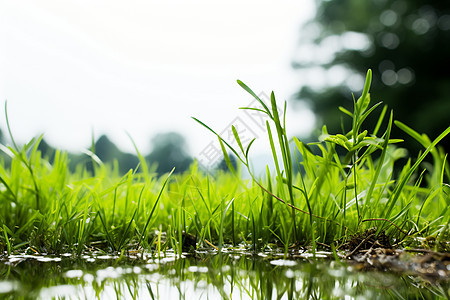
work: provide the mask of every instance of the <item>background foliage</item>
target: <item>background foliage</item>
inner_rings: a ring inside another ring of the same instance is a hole
[[[341,132],[341,122],[347,128],[351,127],[350,119],[342,120],[337,111],[337,106],[352,107],[351,91],[356,82],[359,90],[365,71],[370,68],[374,71],[373,78],[372,94],[376,96],[376,101],[382,101],[394,110],[395,118],[409,125],[419,132],[424,132],[433,138],[439,135],[450,123],[450,55],[450,2],[437,0],[378,0],[374,1],[344,0],[323,1],[318,0],[316,17],[302,29],[299,51],[293,65],[307,74],[312,71],[322,70],[325,83],[321,88],[303,86],[295,97],[310,103],[319,120],[327,125],[331,132]],[[420,149],[420,145],[414,141],[406,142],[405,147],[413,151]],[[441,144],[448,153],[450,149],[448,136]],[[393,128],[393,136],[406,138],[397,128]],[[345,73],[343,81],[337,78]]]

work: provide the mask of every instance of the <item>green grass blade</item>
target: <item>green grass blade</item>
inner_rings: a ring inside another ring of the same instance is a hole
[[[381,113],[379,117],[376,125],[374,129],[373,134],[375,137],[378,133],[379,129],[380,128],[383,121],[388,108],[388,106],[386,105],[384,105]]]
[[[339,106],[339,110],[345,114],[351,117],[352,119],[353,115],[350,111],[349,111],[343,107],[341,106]]]
[[[11,255],[11,245],[8,237],[8,233],[6,232],[10,231],[5,224],[3,224],[3,228],[5,240],[7,247],[7,252],[8,256]]]
[[[245,164],[244,160],[242,160],[242,159],[236,150],[230,145],[218,134],[212,129],[207,125],[201,121],[194,117],[192,117],[192,118],[204,127],[213,133],[229,148],[241,162]]]
[[[220,225],[219,236],[219,245],[218,243],[219,253],[223,252],[222,251],[223,243],[224,240],[223,237],[224,225],[225,217],[227,212],[231,206],[235,199],[236,198],[232,198],[228,204],[223,212]]]
[[[262,106],[265,110],[265,112],[272,120],[273,118],[273,117],[265,103],[246,85],[241,81],[239,80],[237,80],[237,83],[245,90],[257,100]]]
[[[237,142],[240,149],[243,154],[245,153],[240,139],[237,131],[234,125],[232,125],[232,131],[236,141]]]
[[[384,218],[389,219],[391,213],[406,183],[409,179],[428,154],[429,152],[433,150],[436,145],[446,136],[450,133],[450,126],[445,131],[438,136],[427,148],[424,153],[420,156],[413,166],[411,167],[407,173],[398,184],[395,189],[393,194],[389,200],[389,203],[386,210],[385,209]]]
[[[138,245],[137,243],[137,248],[139,248],[140,244],[141,243],[144,236],[146,235],[147,229],[148,226],[155,210],[159,202],[163,191],[169,179],[173,172],[174,172],[175,168],[173,168],[164,181],[162,187],[161,187],[157,197],[150,213],[148,217],[145,225],[139,238]]]
[[[380,156],[378,160],[378,164],[374,174],[372,178],[371,179],[371,183],[368,190],[366,197],[366,201],[370,201],[377,182],[381,172],[382,167],[384,163],[388,147],[391,131],[393,119],[393,112],[391,111],[390,117],[385,135],[384,136],[385,140],[382,146],[382,151]],[[362,218],[364,218],[365,213],[368,206],[364,206],[363,210],[362,211]]]
[[[417,141],[425,148],[426,148],[432,143],[426,135],[422,135],[405,124],[401,122],[396,120],[394,123],[396,126],[409,135]]]
[[[234,174],[236,174],[236,171],[225,148],[224,144],[220,138],[219,137],[219,142],[224,158],[226,164],[230,171]]]

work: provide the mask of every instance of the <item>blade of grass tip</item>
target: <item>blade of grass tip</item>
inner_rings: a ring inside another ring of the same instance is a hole
[[[15,150],[18,152],[20,152],[19,148],[16,143],[11,130],[8,114],[7,105],[7,101],[5,101],[5,109],[4,107],[5,113],[5,117],[7,125],[8,132],[12,142]]]
[[[245,163],[235,149],[230,145],[218,134],[212,129],[204,123],[196,118],[194,117],[190,117],[217,136],[218,138],[222,140],[222,141],[236,156],[241,162],[245,164]]]
[[[238,109],[247,110],[252,110],[264,113],[265,114],[267,114],[267,112],[263,110],[258,108],[248,107],[241,107]]]
[[[389,201],[389,205],[385,207],[387,207],[384,212],[384,218],[389,219],[391,212],[401,193],[406,183],[410,178],[415,171],[425,158],[438,143],[445,137],[450,133],[450,125],[446,130],[437,137],[427,148],[423,154],[422,154],[395,188],[393,193]]]
[[[92,127],[91,134],[91,145],[89,150],[93,153],[95,153],[95,135],[94,130]]]
[[[223,243],[223,233],[225,217],[228,210],[234,201],[236,199],[234,198],[233,197],[227,205],[222,215],[220,226],[219,237],[219,243],[218,247],[219,249],[219,253],[223,252],[222,251]]]
[[[364,100],[368,95],[372,79],[372,73],[371,69],[368,69],[366,76],[365,84],[364,87],[363,92],[361,98],[362,101],[364,101]]]
[[[241,142],[240,138],[236,129],[234,125],[232,125],[232,131],[236,141],[237,142],[239,147],[243,154],[245,154],[244,149]]]
[[[394,124],[403,131],[409,135],[422,145],[425,149],[426,148],[431,144],[431,142],[428,136],[424,134],[420,134],[416,131],[405,124],[399,121],[394,121]],[[431,153],[435,161],[438,162],[440,159],[439,152],[433,149],[432,148]]]
[[[251,95],[262,105],[265,110],[265,111],[269,116],[272,120],[273,118],[272,114],[271,114],[269,109],[266,105],[251,89],[241,81],[239,80],[237,80],[237,83],[245,90]]]
[[[128,132],[126,131],[127,136],[128,136],[132,143],[137,155],[141,166],[144,174],[145,179],[146,178],[148,178],[148,167],[146,161],[146,160],[142,155],[138,149],[138,148],[134,140]]]
[[[95,161],[95,163],[100,166],[104,164],[103,163],[99,157],[93,152],[90,150],[86,149],[82,149],[81,152],[86,155],[90,157],[94,163]]]
[[[339,110],[345,114],[351,117],[352,119],[353,115],[350,111],[349,111],[343,107],[341,106],[339,106]]]
[[[401,122],[396,120],[394,123],[396,126],[409,135],[422,145],[425,149],[426,148],[430,145],[431,141],[427,138],[423,136],[413,129],[405,124]]]
[[[174,172],[175,168],[173,168],[166,178],[161,188],[154,204],[150,213],[150,214],[147,219],[146,223],[142,232],[142,234],[139,239],[137,246],[138,249],[139,247],[143,237],[145,236],[147,228],[149,224],[157,205],[158,204],[161,197],[163,191],[169,179],[173,172]]]
[[[248,157],[250,149],[250,148],[256,139],[257,138],[253,138],[248,145],[245,153],[246,160],[248,161]]]

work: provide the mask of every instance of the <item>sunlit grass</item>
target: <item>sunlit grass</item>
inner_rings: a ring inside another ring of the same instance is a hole
[[[405,246],[416,237],[433,237],[437,242],[431,246],[438,247],[438,242],[448,240],[449,232],[450,171],[447,156],[437,145],[450,131],[450,127],[433,141],[402,123],[394,121],[393,113],[379,103],[371,106],[369,90],[372,75],[369,70],[362,96],[354,102],[353,112],[341,107],[342,112],[353,120],[351,131],[340,134],[330,134],[324,126],[318,143],[307,144],[296,138],[287,137],[285,123],[285,106],[281,116],[272,92],[270,108],[242,82],[237,82],[261,104],[260,112],[267,115],[267,132],[276,171],[272,172],[267,168],[266,176],[256,177],[251,170],[250,163],[251,143],[244,147],[236,129],[232,128],[238,147],[233,147],[201,121],[195,119],[217,136],[231,172],[204,173],[195,162],[184,174],[167,174],[157,178],[137,150],[141,164],[121,177],[116,166],[104,164],[92,152],[93,172],[88,172],[82,165],[70,172],[67,153],[57,151],[52,164],[37,150],[41,138],[36,138],[20,148],[14,141],[11,130],[8,126],[13,145],[0,147],[7,156],[0,165],[0,242],[0,249],[9,253],[27,251],[45,253],[81,253],[94,249],[110,252],[141,249],[152,251],[156,254],[171,248],[179,255],[187,248],[182,246],[188,233],[198,241],[195,247],[208,247],[222,251],[225,246],[243,245],[254,251],[278,247],[287,253],[292,246],[311,246],[313,253],[319,245],[338,247],[351,235],[376,226],[378,233],[386,233],[394,245]],[[424,150],[417,158],[407,157],[407,152],[391,134],[391,128],[396,125],[424,146]],[[231,163],[228,151],[234,154],[251,175],[251,179],[243,179]],[[375,128],[364,128],[365,118],[378,113],[378,122]],[[398,172],[394,172],[394,163],[400,159],[407,161]],[[432,161],[425,170],[422,166],[427,155],[431,155]],[[345,151],[345,155],[337,155],[337,146]]]

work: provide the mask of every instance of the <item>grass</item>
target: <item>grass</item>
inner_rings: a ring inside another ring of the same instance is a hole
[[[267,169],[266,176],[258,177],[251,172],[250,157],[251,143],[243,145],[236,128],[232,128],[238,147],[233,147],[200,120],[193,118],[217,136],[231,172],[204,173],[195,162],[184,174],[167,174],[158,178],[140,155],[141,163],[122,177],[115,166],[104,164],[91,152],[94,170],[91,174],[80,165],[75,172],[69,171],[67,154],[57,150],[52,164],[38,151],[39,137],[20,147],[15,143],[6,115],[12,146],[0,146],[5,155],[0,164],[0,249],[8,254],[17,252],[64,253],[68,252],[80,254],[91,249],[113,252],[141,249],[152,251],[156,256],[168,249],[172,249],[181,256],[186,234],[195,235],[198,247],[214,245],[221,252],[224,246],[242,244],[257,252],[268,247],[281,247],[287,253],[292,246],[311,246],[313,253],[319,245],[340,246],[352,235],[376,226],[378,233],[384,232],[396,246],[407,246],[418,237],[432,237],[435,243],[430,246],[437,248],[440,242],[447,242],[449,238],[450,169],[447,156],[438,146],[439,141],[450,133],[450,127],[434,140],[418,133],[403,123],[394,121],[393,113],[379,103],[371,106],[370,95],[371,71],[369,70],[362,96],[354,102],[353,112],[341,107],[340,111],[353,120],[351,131],[340,134],[330,134],[324,126],[318,143],[307,144],[296,138],[287,137],[285,121],[286,104],[282,116],[278,111],[275,96],[272,91],[270,108],[242,81],[237,83],[262,105],[258,111],[268,116],[266,125],[275,167],[273,174]],[[392,126],[398,126],[421,144],[425,150],[416,158],[408,157],[406,150],[397,146],[401,141],[391,137]],[[250,172],[252,179],[242,179],[239,170],[233,167],[228,152],[233,153],[244,168]],[[375,128],[364,129],[364,122],[368,116],[378,114],[378,122]],[[398,173],[394,172],[394,165],[400,159],[406,161]],[[431,156],[432,164],[423,162],[427,156]],[[345,151],[345,155],[338,155],[337,147]]]

